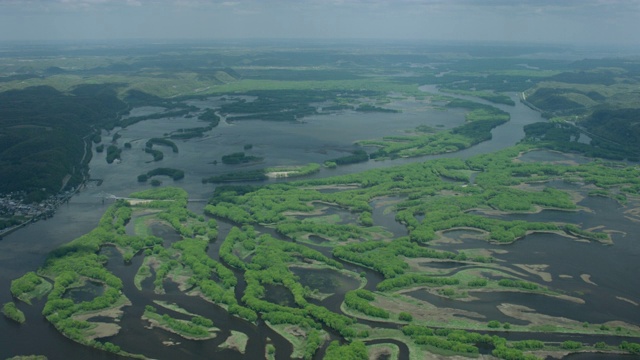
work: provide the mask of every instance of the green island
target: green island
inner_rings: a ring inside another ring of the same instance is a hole
[[[162,315],[157,313],[157,310],[152,306],[147,306],[141,319],[149,321],[153,325],[175,333],[187,339],[194,340],[204,340],[214,338],[216,337],[216,332],[220,330],[213,327],[213,322],[209,319],[197,316],[196,316],[189,320],[176,319],[166,314]]]
[[[153,157],[153,161],[161,161],[164,157],[164,153],[161,151],[153,148],[154,145],[161,145],[171,147],[174,153],[178,153],[178,148],[176,144],[172,141],[168,139],[162,138],[152,138],[145,143],[145,150],[144,148],[145,153],[150,153]]]
[[[223,164],[231,165],[251,163],[254,162],[260,162],[264,159],[262,157],[247,155],[243,152],[230,153],[232,154],[223,155],[221,159]]]
[[[248,342],[248,336],[244,333],[232,330],[230,335],[220,347],[220,348],[225,349],[232,349],[237,351],[242,354],[245,354],[247,342]]]
[[[138,182],[145,182],[149,179],[155,176],[166,176],[170,177],[175,181],[180,180],[184,178],[184,171],[182,170],[170,168],[157,168],[152,170],[151,170],[144,174],[139,175],[137,178]]]
[[[474,331],[490,332],[494,328],[536,333],[536,326],[508,325],[493,321],[454,320],[442,314],[437,318],[409,310],[418,305],[403,292],[420,286],[446,297],[472,296],[477,291],[515,291],[557,297],[566,296],[536,282],[522,279],[510,268],[495,262],[492,256],[441,251],[424,244],[439,239],[441,232],[459,228],[476,229],[489,242],[510,243],[530,232],[555,232],[566,236],[607,241],[608,237],[567,224],[497,220],[466,213],[470,209],[498,212],[533,211],[548,208],[576,211],[576,206],[570,193],[550,187],[535,189],[534,184],[560,179],[584,182],[608,189],[615,187],[630,190],[638,185],[639,171],[597,162],[561,167],[513,161],[536,148],[533,144],[523,144],[496,154],[473,157],[465,162],[455,159],[433,161],[339,177],[310,180],[251,188],[219,187],[204,213],[243,225],[232,229],[222,241],[219,263],[205,255],[207,244],[217,237],[215,220],[209,222],[185,209],[186,192],[175,188],[164,188],[131,195],[149,201],[130,206],[125,200],[114,204],[104,216],[99,228],[52,253],[47,266],[38,272],[55,283],[45,306],[45,316],[67,336],[94,346],[112,347],[87,340],[95,327],[88,321],[71,320],[84,312],[119,307],[126,302],[120,293],[121,281],[105,269],[99,254],[101,247],[113,244],[125,255],[141,250],[154,262],[156,291],[162,292],[163,278],[195,286],[190,291],[225,306],[231,314],[253,321],[259,316],[270,324],[292,324],[308,335],[301,347],[307,359],[323,343],[320,331],[325,327],[348,339],[374,339],[380,336],[375,328],[359,325],[357,319],[378,318],[412,325],[403,327],[401,333],[418,346],[450,354],[478,353],[477,343],[493,344],[494,355],[505,359],[533,348],[527,345],[522,348],[494,335],[482,335]],[[297,281],[293,266],[342,270],[344,265],[311,248],[258,233],[253,226],[273,226],[278,233],[297,238],[317,234],[327,239],[333,257],[374,270],[384,276],[374,292],[362,289],[345,293],[344,304],[348,317],[309,302],[312,290]],[[120,231],[136,212],[146,209],[161,210],[151,215],[169,223],[185,238],[168,248],[160,246],[157,238],[129,236]],[[371,199],[400,195],[405,199],[396,203],[396,218],[407,225],[409,236],[393,239],[383,232],[370,232]],[[144,316],[164,327],[195,338],[211,336],[200,320],[178,321],[147,309]],[[307,220],[323,214],[316,204],[331,204],[359,214],[361,225],[335,225]],[[412,259],[438,261],[445,259],[463,264],[481,264],[485,271],[469,270],[448,276],[419,269]],[[586,334],[621,333],[634,338],[640,335],[634,327],[621,324],[618,330],[605,330],[606,324],[587,326],[577,322],[553,326],[551,332]],[[75,303],[60,296],[69,288],[83,286],[88,279],[104,284],[104,294],[89,302]],[[291,292],[295,306],[278,305],[264,299],[266,284],[278,284]],[[237,279],[226,266],[241,272],[247,285],[240,302],[232,294]],[[27,293],[38,283],[37,275],[31,273],[16,281],[16,289],[22,283]],[[313,190],[328,186],[338,188],[356,184],[355,188],[329,193]],[[327,357],[347,351],[362,351],[353,342],[354,349],[328,348]],[[466,171],[479,172],[472,185],[460,175]],[[549,350],[545,344],[537,341],[534,348]],[[220,283],[210,280],[212,272],[218,275]],[[299,220],[292,214],[307,214]]]
[[[154,188],[111,197],[104,194],[133,191],[105,187],[100,218],[93,229],[51,251],[37,268],[22,269],[11,283],[3,315],[20,324],[26,320],[18,307],[39,306],[43,317],[61,334],[79,344],[130,358],[170,357],[200,347],[233,358],[357,359],[479,357],[532,360],[581,352],[639,356],[640,350],[637,289],[627,292],[603,282],[615,269],[599,266],[597,254],[615,250],[624,265],[634,227],[640,219],[640,174],[638,145],[637,59],[603,59],[588,63],[527,58],[525,68],[521,56],[474,57],[466,53],[408,54],[387,46],[369,53],[320,47],[317,52],[274,47],[228,51],[222,47],[169,50],[150,55],[142,49],[127,58],[111,55],[108,65],[90,57],[75,60],[97,74],[90,85],[81,70],[48,75],[51,60],[34,61],[32,77],[9,77],[0,81],[0,98],[15,107],[0,110],[0,194],[17,192],[26,204],[87,183],[92,150],[106,153],[95,168],[108,176],[118,161],[133,190],[157,175],[179,180],[180,187],[164,187],[154,178]],[[270,126],[302,137],[300,128],[313,125],[320,135],[323,121],[344,118],[385,122],[388,132],[363,131],[363,137],[303,138],[296,150],[258,142]],[[164,157],[158,146],[171,148],[179,168],[160,167],[135,176],[147,155],[127,150],[139,139],[148,139],[144,151],[160,162]],[[508,126],[518,127],[512,142],[496,150],[473,152]],[[59,107],[69,108],[69,116],[42,122],[43,112],[55,114]],[[599,301],[628,310],[597,315]],[[149,347],[133,345],[127,338],[127,326],[135,330],[136,341],[149,339]],[[3,215],[0,220],[9,228],[28,218]],[[207,167],[207,160],[216,152],[227,167]],[[545,117],[517,125],[525,112]],[[281,154],[302,149],[295,164]],[[118,63],[136,72],[122,73],[112,69]],[[409,116],[412,126],[392,122]],[[255,143],[265,158],[251,155]],[[26,174],[29,166],[47,178]],[[416,58],[431,65],[415,68]],[[195,181],[184,172],[203,174]],[[93,196],[103,189],[86,188]],[[162,124],[157,131],[148,120]],[[174,124],[177,117],[190,125]],[[619,283],[632,281],[627,273]]]
[[[274,178],[278,179],[300,177],[316,173],[320,171],[320,165],[315,163],[311,163],[303,166],[286,166],[274,167],[256,170],[242,171],[236,171],[231,173],[209,177],[202,180],[203,183],[221,183],[239,181],[262,181],[270,178]]]
[[[9,319],[21,324],[25,322],[26,318],[23,312],[17,308],[15,303],[11,302],[7,302],[9,303],[4,304],[2,308],[2,313]]]
[[[451,108],[463,108],[470,111],[465,115],[466,123],[448,131],[434,132],[432,128],[417,127],[411,135],[401,136],[388,136],[380,140],[364,140],[357,143],[362,146],[374,146],[380,148],[369,156],[373,159],[379,159],[431,155],[462,150],[484,141],[491,139],[491,130],[511,119],[508,113],[494,107],[465,100],[453,99],[444,106]]]

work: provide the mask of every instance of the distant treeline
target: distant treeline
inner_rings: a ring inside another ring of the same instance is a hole
[[[324,164],[330,163],[334,163],[337,165],[344,165],[365,162],[369,160],[369,156],[367,152],[363,150],[359,149],[352,152],[351,155],[346,156],[328,160]]]
[[[154,113],[149,115],[130,117],[123,119],[117,124],[122,127],[126,127],[132,125],[141,121],[166,118],[171,117],[181,117],[187,115],[193,111],[197,111],[198,109],[194,107],[189,107],[184,109]]]
[[[256,170],[244,171],[229,173],[210,177],[202,179],[202,183],[218,183],[242,181],[262,181],[268,179],[265,169],[260,169]]]
[[[368,104],[363,104],[358,106],[355,110],[355,111],[362,112],[374,112],[393,113],[397,113],[401,112],[399,110],[389,109],[372,105]]]
[[[261,157],[253,156],[249,156],[242,152],[234,153],[222,156],[222,162],[229,165],[246,163],[253,162],[258,162],[264,159]]]
[[[188,139],[198,137],[202,137],[204,133],[210,131],[219,124],[220,118],[213,109],[206,109],[205,112],[198,116],[198,119],[204,121],[209,122],[209,125],[205,127],[185,128],[178,129],[178,130],[169,134],[169,137],[175,139]]]
[[[168,168],[156,168],[144,174],[139,175],[137,179],[140,182],[146,182],[150,178],[156,176],[162,175],[171,177],[175,181],[184,178],[184,171],[178,169]]]
[[[317,107],[310,105],[315,102],[322,102],[328,99],[334,99],[339,97],[345,99],[350,98],[354,100],[363,96],[370,96],[377,93],[373,91],[363,91],[295,90],[257,90],[244,93],[243,95],[254,96],[258,98],[252,101],[242,100],[232,103],[222,105],[220,109],[220,113],[231,115],[228,120],[234,120],[257,119],[271,121],[296,121],[306,116],[319,114],[315,108]]]
[[[167,139],[161,138],[152,138],[146,142],[146,148],[152,148],[154,144],[155,145],[161,145],[171,147],[174,153],[178,153],[178,148],[176,144],[172,141]]]

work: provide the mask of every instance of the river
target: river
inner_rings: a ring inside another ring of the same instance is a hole
[[[281,165],[301,165],[341,156],[354,149],[353,141],[376,138],[425,125],[452,128],[464,122],[464,110],[435,110],[412,101],[398,101],[389,105],[404,111],[398,114],[344,112],[336,115],[320,115],[305,118],[303,123],[264,122],[257,120],[245,120],[232,123],[223,122],[206,137],[177,142],[180,152],[174,153],[167,147],[155,146],[165,154],[163,162],[153,163],[143,149],[147,140],[181,128],[202,126],[202,122],[190,118],[148,120],[117,131],[121,136],[118,143],[130,142],[133,148],[124,150],[121,163],[107,165],[103,154],[95,154],[90,164],[92,178],[105,180],[100,187],[92,182],[58,210],[53,218],[38,222],[5,237],[0,244],[0,304],[12,300],[9,290],[11,280],[38,268],[50,251],[93,229],[109,203],[102,201],[106,193],[121,196],[149,187],[136,181],[137,175],[160,166],[184,169],[186,177],[179,181],[163,180],[165,184],[183,187],[193,199],[207,199],[212,193],[215,186],[201,183],[202,178],[234,171]],[[226,316],[224,311],[197,298],[180,297],[182,305],[212,318],[223,330],[218,339],[206,342],[181,341],[183,346],[153,347],[160,339],[173,338],[158,330],[155,340],[146,342],[138,326],[128,319],[140,316],[139,309],[155,298],[148,290],[139,293],[131,284],[132,265],[115,264],[112,259],[108,268],[125,279],[125,292],[136,305],[124,310],[128,313],[124,320],[126,335],[114,337],[113,342],[132,352],[141,352],[159,358],[187,357],[198,358],[221,356],[229,359],[242,358],[239,353],[228,351],[220,352],[215,349],[231,329],[242,331],[250,336],[247,356],[260,354],[268,336],[282,351],[275,352],[278,358],[286,359],[291,350],[279,336],[262,324],[256,327],[241,320]],[[110,359],[118,357],[79,345],[63,337],[40,315],[44,300],[29,305],[17,303],[27,316],[27,323],[16,325],[3,317],[0,321],[0,358],[28,354],[46,355],[51,359],[59,358],[62,353],[66,359]],[[511,114],[511,121],[492,130],[492,139],[460,152],[417,158],[369,162],[322,170],[311,177],[323,177],[360,172],[370,169],[446,157],[466,157],[496,151],[516,144],[524,135],[522,126],[543,120],[538,113],[517,101],[515,106],[494,105]],[[264,157],[264,162],[240,167],[212,163],[223,155],[240,151],[248,144],[252,145],[249,155]],[[202,108],[214,107],[226,100],[219,98],[189,102]],[[439,93],[434,85],[420,87],[424,92]],[[201,211],[202,203],[191,203],[193,211]],[[220,241],[208,251],[215,255]],[[221,223],[221,234],[231,226]],[[166,296],[170,300],[174,295],[170,290]],[[133,264],[139,264],[140,257],[136,257]],[[487,103],[473,97],[476,102]],[[104,134],[106,140],[112,134]]]

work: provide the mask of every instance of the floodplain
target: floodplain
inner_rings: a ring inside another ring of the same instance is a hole
[[[93,82],[118,85],[116,95],[130,106],[129,114],[100,131],[101,142],[93,142],[87,177],[102,180],[100,185],[89,181],[54,218],[12,233],[0,242],[3,255],[2,303],[16,303],[27,319],[22,326],[9,321],[7,356],[47,353],[48,346],[59,343],[70,356],[161,358],[300,358],[311,359],[366,354],[375,359],[421,359],[430,356],[491,356],[503,359],[534,359],[586,351],[614,356],[640,353],[640,290],[636,285],[640,194],[640,172],[633,151],[585,142],[585,135],[555,118],[551,123],[539,115],[543,100],[530,107],[519,100],[536,101],[534,90],[551,86],[543,79],[574,71],[571,61],[526,60],[540,71],[522,68],[522,59],[499,59],[504,69],[485,69],[481,60],[470,74],[460,63],[413,48],[430,67],[414,67],[415,56],[392,55],[382,46],[379,65],[332,67],[335,59],[348,58],[368,64],[368,56],[323,47],[302,55],[299,66],[271,69],[290,54],[289,49],[260,49],[209,77],[197,72],[176,74],[170,79],[146,71],[143,58],[117,59],[139,68],[134,77],[111,73],[98,65]],[[75,73],[1,83],[2,89],[20,90],[32,85],[49,85],[66,92],[86,80]],[[97,149],[103,142],[119,150],[110,163]],[[329,58],[320,70],[307,70],[317,51]],[[42,336],[43,344],[28,348],[18,337]],[[273,56],[273,64],[247,66],[266,54]],[[140,181],[140,174],[150,174],[162,184]],[[630,71],[621,82],[638,81],[637,74]],[[30,254],[27,245],[43,249]],[[254,177],[233,178],[247,172]]]

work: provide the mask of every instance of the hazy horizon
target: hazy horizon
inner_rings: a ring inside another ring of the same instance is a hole
[[[438,0],[285,0],[267,1],[249,0],[227,1],[181,0],[0,0],[0,41],[67,41],[135,39],[139,40],[156,39],[169,41],[182,39],[207,40],[284,39],[343,40],[370,39],[420,41],[463,41],[542,43],[556,44],[634,46],[640,45],[640,0],[620,1],[586,0],[557,1],[457,0],[452,1]]]

